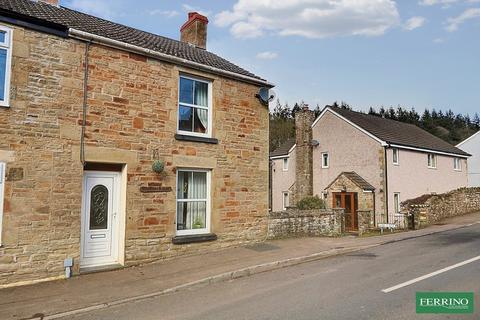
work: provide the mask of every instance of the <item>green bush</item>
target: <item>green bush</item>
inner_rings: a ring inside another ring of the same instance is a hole
[[[325,209],[326,208],[325,203],[325,201],[321,199],[317,196],[310,196],[304,198],[297,203],[297,208],[301,210],[321,209]]]

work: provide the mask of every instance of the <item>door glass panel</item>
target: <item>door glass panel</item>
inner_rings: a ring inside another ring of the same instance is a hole
[[[351,201],[351,195],[349,194],[347,195],[345,195],[345,211],[346,213],[350,213],[352,212]]]
[[[341,202],[341,195],[335,195],[335,206],[336,208],[340,208],[342,207]]]
[[[103,185],[97,185],[92,188],[90,200],[90,230],[98,230],[107,229],[108,211],[108,189]]]

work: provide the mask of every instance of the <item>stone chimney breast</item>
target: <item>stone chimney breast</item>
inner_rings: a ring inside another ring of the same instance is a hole
[[[181,36],[181,41],[194,45],[199,48],[206,49],[207,39],[207,26],[209,21],[207,17],[202,15],[197,12],[190,12],[188,15],[188,20],[183,25],[180,30]]]

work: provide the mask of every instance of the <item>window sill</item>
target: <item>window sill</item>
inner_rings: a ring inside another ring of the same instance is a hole
[[[193,136],[181,134],[175,134],[175,138],[176,140],[185,141],[198,142],[203,143],[214,144],[218,144],[218,139],[205,137]]]
[[[184,244],[195,243],[213,241],[217,240],[217,238],[216,234],[210,233],[209,234],[189,235],[180,236],[176,236],[172,238],[172,243],[175,244],[179,244],[177,245]]]

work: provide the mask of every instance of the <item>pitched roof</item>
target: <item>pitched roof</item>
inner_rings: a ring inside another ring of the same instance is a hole
[[[379,139],[389,144],[393,144],[406,147],[410,147],[465,156],[470,156],[469,154],[415,125],[401,122],[376,116],[348,110],[337,107],[327,107],[333,111]]]
[[[294,138],[290,138],[283,143],[277,148],[274,151],[270,152],[270,157],[287,156],[292,147],[295,145],[295,140]]]
[[[36,2],[29,0],[0,0],[0,16],[10,16],[16,19],[29,18],[35,20],[38,24],[43,22],[51,26],[64,27],[66,31],[71,28],[92,34],[168,55],[240,75],[245,76],[264,81],[265,80],[248,71],[220,57],[215,54],[189,44],[133,28],[96,17],[63,7],[59,7],[40,2]]]
[[[325,190],[329,189],[331,185],[337,181],[342,175],[349,179],[351,181],[356,185],[363,190],[369,191],[373,191],[376,189],[375,188],[355,172],[341,172],[337,177],[337,178],[332,181],[325,189]]]

